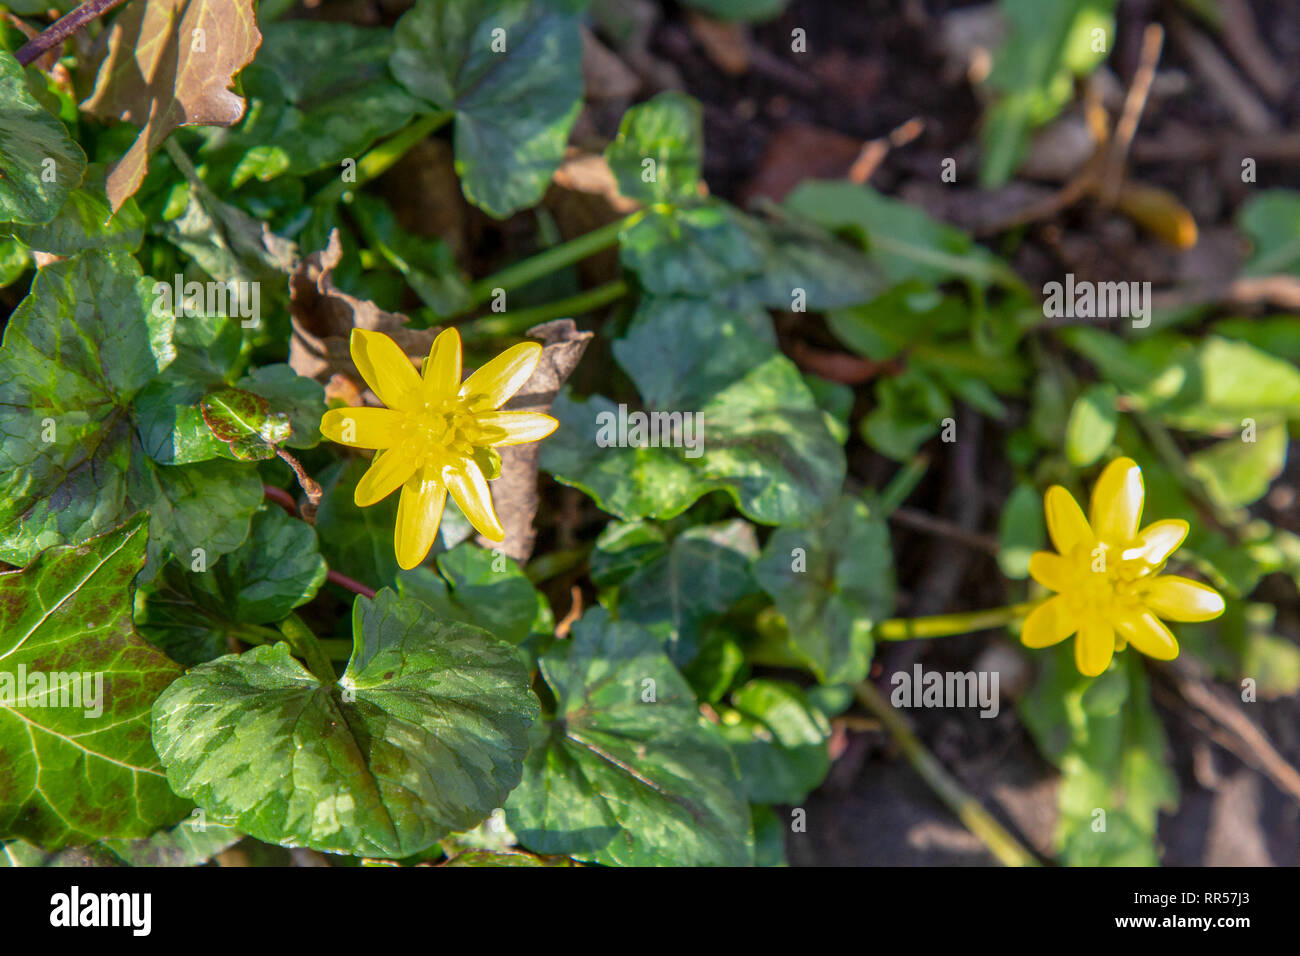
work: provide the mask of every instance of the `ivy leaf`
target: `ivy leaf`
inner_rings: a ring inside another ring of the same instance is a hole
[[[1158,863],[1156,836],[1159,809],[1171,811],[1177,806],[1178,782],[1165,761],[1166,739],[1160,720],[1151,702],[1148,679],[1137,654],[1120,654],[1117,667],[1094,679],[1080,676],[1074,664],[1070,641],[1040,655],[1042,669],[1037,683],[1020,703],[1020,712],[1044,756],[1061,769],[1056,845],[1066,865],[1150,866]],[[1105,811],[1105,829],[1096,827],[1098,809]]]
[[[258,395],[236,388],[227,388],[202,398],[200,407],[204,421],[217,439],[228,444],[235,457],[241,461],[263,460],[276,456],[275,448],[290,436],[291,426],[287,415],[271,411],[267,400]]]
[[[244,115],[245,101],[230,90],[236,73],[251,61],[262,37],[256,25],[254,0],[143,0],[128,7],[113,20],[108,32],[108,54],[98,71],[93,92],[81,107],[103,119],[125,119],[143,127],[135,142],[107,173],[107,194],[114,212],[138,189],[147,171],[149,156],[175,128],[187,125],[232,125]]]
[[[265,509],[254,516],[248,541],[204,571],[187,570],[176,562],[167,563],[157,579],[137,593],[135,622],[144,637],[184,665],[191,666],[228,653],[228,638],[241,638],[242,624],[263,625],[282,620],[295,608],[310,601],[325,581],[328,569],[319,552],[314,528],[274,507]]]
[[[110,836],[144,836],[183,817],[189,806],[169,790],[148,737],[150,705],[181,669],[138,637],[131,621],[130,586],[145,557],[146,522],[140,518],[80,546],[50,548],[22,570],[0,574],[0,767],[0,836],[18,836],[47,850]]]
[[[582,46],[577,17],[534,0],[420,0],[394,27],[396,48],[389,61],[392,73],[407,90],[440,109],[455,111],[455,165],[466,199],[498,219],[538,202],[560,162],[582,99]]]
[[[59,213],[49,223],[14,227],[13,234],[31,249],[66,257],[86,250],[115,248],[130,252],[137,250],[143,240],[144,218],[134,200],[129,200],[114,214],[105,191],[105,168],[98,163],[87,167],[82,185],[70,191]]]
[[[553,628],[552,612],[544,597],[537,591],[519,566],[505,555],[486,550],[467,541],[437,556],[437,575],[427,566],[403,572],[398,575],[398,590],[401,595],[421,601],[435,610],[439,619],[466,623],[481,627],[510,644],[518,645],[534,633],[549,633]]]
[[[21,565],[48,546],[85,540],[140,510],[150,513],[150,568],[164,549],[189,557],[196,547],[211,557],[236,548],[247,533],[248,520],[262,499],[261,482],[253,470],[222,460],[199,466],[160,467],[146,455],[135,421],[134,399],[175,357],[172,315],[157,306],[152,286],[132,258],[122,253],[95,251],[49,265],[38,272],[29,294],[11,314],[0,353],[0,507],[0,559]]]
[[[872,656],[872,627],[888,617],[894,606],[894,576],[889,532],[882,519],[859,500],[847,497],[840,499],[827,518],[815,524],[797,528],[778,528],[769,539],[753,569],[758,582],[773,598],[786,623],[792,649],[824,684],[864,680]]]
[[[758,590],[749,567],[759,550],[753,528],[747,521],[737,520],[689,528],[676,537],[665,551],[623,581],[610,605],[617,618],[640,624],[661,640],[674,663],[685,667],[699,652],[706,624],[730,608],[738,599]]]
[[[612,621],[605,611],[594,608],[576,622],[569,640],[555,644],[540,660],[540,668],[557,701],[555,718],[549,725],[544,742],[529,754],[522,783],[506,803],[507,821],[523,845],[541,854],[561,854],[608,865],[746,865],[752,860],[753,844],[748,807],[742,795],[734,761],[715,728],[700,718],[694,696],[652,635],[634,624]]]
[[[760,313],[735,314],[705,301],[648,298],[643,302],[623,344],[615,343],[615,355],[657,413],[680,413],[679,447],[650,446],[648,432],[640,437],[617,426],[628,412],[599,396],[583,402],[561,392],[551,411],[563,425],[542,447],[541,465],[563,483],[582,488],[605,510],[623,519],[676,517],[708,491],[727,490],[745,516],[760,523],[777,524],[808,520],[836,496],[845,469],[843,449],[827,428],[823,414],[795,366],[775,349],[769,319]],[[702,428],[687,447],[685,414],[694,412]]]
[[[670,90],[627,110],[620,124],[618,135],[605,152],[605,157],[623,196],[644,204],[675,203],[697,199],[703,159],[703,126],[702,107],[695,98]]]
[[[519,780],[531,723],[540,710],[526,671],[513,648],[476,627],[431,621],[425,606],[384,589],[373,601],[358,596],[353,609],[354,650],[346,671],[336,684],[325,686],[290,656],[286,643],[267,645],[200,665],[175,682],[154,705],[153,737],[173,789],[195,800],[212,818],[268,842],[357,855],[393,858],[419,853],[447,834],[475,826],[496,809]]]
[[[6,106],[0,121],[0,221],[24,225],[37,225],[50,222],[61,208],[69,192],[81,183],[86,164],[85,154],[69,135],[62,122],[43,108],[30,92],[24,70],[9,51],[0,48],[0,99]],[[53,178],[46,174],[52,169]]]

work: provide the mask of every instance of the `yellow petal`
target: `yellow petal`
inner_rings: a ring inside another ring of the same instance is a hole
[[[1117,631],[1139,652],[1158,660],[1172,660],[1178,656],[1179,650],[1177,642],[1170,630],[1150,611],[1143,610],[1120,616],[1114,621]]]
[[[1071,562],[1061,555],[1052,552],[1040,551],[1031,555],[1028,568],[1030,575],[1038,582],[1052,591],[1059,592],[1066,590],[1071,582]]]
[[[366,507],[375,504],[403,485],[416,469],[416,461],[405,448],[399,446],[387,449],[378,453],[369,468],[359,481],[354,492],[354,500],[358,507]]]
[[[404,416],[401,412],[387,408],[361,407],[330,409],[322,417],[320,428],[322,434],[329,440],[354,447],[373,449],[387,448],[398,443]]]
[[[1141,470],[1133,460],[1123,457],[1114,460],[1105,468],[1094,489],[1091,501],[1090,522],[1093,531],[1100,540],[1113,544],[1129,542],[1136,536],[1143,506],[1144,492]]]
[[[533,373],[540,359],[543,347],[537,343],[521,343],[507,350],[474,372],[462,385],[459,393],[472,409],[485,411],[498,408],[519,390]]]
[[[1033,610],[1025,620],[1021,633],[1021,641],[1027,648],[1042,648],[1054,645],[1068,638],[1077,628],[1077,618],[1069,612],[1065,600],[1058,596],[1049,599]]]
[[[395,531],[395,550],[398,563],[402,569],[409,570],[419,565],[428,554],[436,537],[447,495],[446,489],[435,470],[426,466],[409,478],[403,486],[400,498]]]
[[[423,368],[422,393],[426,400],[455,396],[459,389],[462,372],[462,348],[461,341],[457,328],[446,328],[434,341]]]
[[[1100,620],[1084,620],[1075,641],[1074,649],[1077,669],[1085,676],[1094,677],[1099,675],[1107,669],[1115,651],[1115,631],[1110,625]]]
[[[1045,511],[1049,534],[1054,545],[1061,554],[1068,555],[1080,544],[1087,544],[1090,550],[1095,541],[1093,533],[1081,509],[1069,491],[1062,486],[1056,485],[1048,489],[1045,498]]]
[[[382,402],[390,408],[402,410],[415,410],[423,405],[420,392],[421,381],[410,360],[393,339],[382,333],[353,328],[350,341],[351,354],[355,365],[365,381]]]
[[[532,412],[496,411],[477,414],[476,419],[479,426],[490,431],[485,437],[491,446],[503,446],[523,444],[540,440],[551,434],[558,426],[558,420],[548,415]]]
[[[1160,575],[1150,579],[1142,591],[1141,598],[1143,603],[1160,618],[1183,622],[1197,622],[1211,620],[1222,614],[1225,609],[1224,599],[1215,589],[1203,584],[1177,575]]]
[[[443,468],[442,477],[447,489],[465,516],[479,533],[492,540],[499,541],[504,540],[504,531],[495,515],[487,482],[478,466],[472,460],[462,459]]]
[[[1189,523],[1180,519],[1168,519],[1155,522],[1140,531],[1133,547],[1123,552],[1122,558],[1126,560],[1140,559],[1154,566],[1162,565],[1181,544],[1189,532]]]

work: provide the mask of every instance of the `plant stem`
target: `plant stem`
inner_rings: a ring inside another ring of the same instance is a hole
[[[125,1],[126,0],[89,0],[71,11],[21,47],[15,54],[17,61],[25,68],[50,50],[57,47],[83,27]]]
[[[305,469],[297,459],[278,445],[273,445],[274,453],[289,466],[294,473],[299,485],[308,497],[308,505],[303,508],[303,518],[313,524],[315,510],[323,496],[323,491],[320,485],[306,473]]]
[[[869,681],[854,684],[854,693],[861,704],[878,718],[917,772],[970,831],[983,842],[992,854],[1006,866],[1037,866],[1039,861],[1004,828],[951,776],[913,733],[904,720]]]
[[[373,600],[376,596],[376,591],[360,582],[333,569],[328,569],[327,574],[327,580],[357,594]]]
[[[310,671],[324,684],[333,685],[337,679],[332,665],[322,646],[312,632],[296,613],[291,613],[288,617],[279,622],[277,626],[295,654],[305,663]]]
[[[897,618],[884,621],[874,629],[874,636],[879,640],[904,640],[950,636],[999,627],[1026,615],[1043,601],[1030,601],[1002,607],[977,611],[915,618]]]
[[[285,639],[282,633],[271,628],[255,625],[241,624],[229,634],[236,640],[244,644],[257,645],[272,643]],[[316,639],[318,643],[330,659],[345,662],[350,658],[353,647],[352,641],[340,639]]]
[[[387,171],[413,147],[449,121],[455,114],[451,111],[441,111],[423,117],[369,150],[356,164],[356,182],[348,183],[340,179],[319,191],[310,201],[312,205],[326,205],[339,201],[348,191],[357,189]]]
[[[910,495],[927,471],[930,463],[928,456],[918,454],[903,465],[880,494],[878,500],[882,515],[887,517],[895,512]]]
[[[620,299],[629,291],[627,283],[621,279],[612,281],[570,297],[541,305],[496,315],[485,315],[462,324],[458,327],[463,338],[468,341],[472,341],[504,336],[521,334],[533,326],[553,319],[572,317],[593,311]]]
[[[524,286],[561,268],[575,263],[616,243],[620,233],[645,215],[645,210],[640,210],[625,217],[536,254],[472,284],[470,288],[471,297],[470,308],[491,299],[496,289],[508,290]]]

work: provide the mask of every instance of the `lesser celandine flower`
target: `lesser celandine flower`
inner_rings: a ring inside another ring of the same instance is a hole
[[[559,423],[542,413],[497,410],[526,383],[539,362],[543,346],[529,342],[511,347],[461,382],[462,352],[459,334],[453,327],[437,335],[420,375],[397,343],[382,333],[354,329],[350,341],[351,355],[360,374],[386,408],[356,407],[328,410],[322,418],[321,431],[330,440],[355,447],[380,450],[355,488],[354,499],[359,507],[372,506],[401,487],[395,534],[396,561],[404,570],[416,567],[432,548],[448,492],[477,532],[498,542],[505,534],[496,516],[487,483],[500,467],[496,447],[532,442],[548,436]]]
[[[1041,648],[1059,643],[1077,632],[1074,648],[1079,672],[1094,677],[1106,670],[1114,654],[1130,644],[1142,653],[1160,660],[1173,660],[1179,653],[1177,641],[1161,619],[1186,622],[1211,620],[1224,612],[1224,600],[1213,588],[1189,579],[1160,573],[1170,555],[1181,545],[1190,528],[1186,521],[1175,519],[1160,520],[1138,530],[1145,496],[1141,468],[1129,458],[1117,458],[1106,467],[1094,488],[1088,519],[1067,489],[1053,485],[1046,494],[1045,509],[1050,538],[1059,553],[1039,552],[1032,554],[1028,570],[1035,580],[1057,593],[1035,609],[1025,620],[1021,639],[1028,647]]]

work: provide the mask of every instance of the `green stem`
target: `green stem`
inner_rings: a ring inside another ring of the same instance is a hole
[[[646,214],[644,209],[597,229],[547,249],[472,284],[470,307],[482,304],[492,297],[496,289],[510,290],[521,287],[596,253],[617,243],[619,234]]]
[[[257,625],[241,624],[229,633],[234,639],[244,644],[257,645],[274,643],[286,639],[282,633],[272,628]],[[323,649],[330,660],[344,662],[350,659],[353,648],[353,641],[338,639],[318,639],[317,642]]]
[[[311,672],[325,685],[333,685],[337,679],[333,666],[317,638],[297,614],[291,613],[288,617],[279,622],[277,626],[296,655],[301,658]]]
[[[1004,828],[950,775],[914,734],[899,714],[869,681],[854,684],[854,693],[861,704],[877,717],[918,773],[969,830],[982,841],[993,855],[1006,866],[1037,866],[1039,861]]]
[[[368,151],[356,164],[356,182],[346,183],[340,178],[317,193],[311,200],[311,205],[327,205],[337,202],[349,191],[357,189],[387,171],[413,147],[449,121],[455,115],[451,110],[426,115]]]
[[[874,629],[874,636],[879,640],[908,640],[918,638],[934,638],[968,633],[1003,626],[1026,615],[1043,601],[1030,601],[1002,607],[978,611],[913,618],[897,618],[884,621]]]
[[[494,315],[485,315],[460,325],[459,329],[464,339],[470,341],[521,334],[533,326],[553,319],[572,317],[590,312],[616,301],[626,295],[629,290],[627,283],[621,279],[612,281],[570,297],[541,305]]]
[[[894,475],[880,495],[878,501],[882,516],[888,517],[907,499],[925,474],[930,464],[928,457],[924,455],[917,455],[907,463]]]

